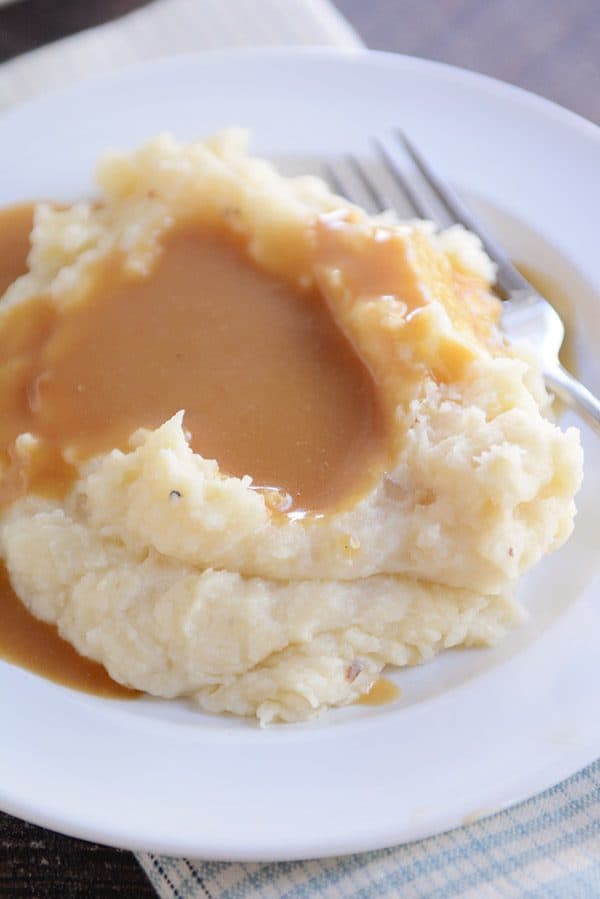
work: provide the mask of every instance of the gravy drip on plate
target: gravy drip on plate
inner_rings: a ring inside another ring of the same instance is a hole
[[[386,464],[386,425],[372,377],[331,316],[321,295],[315,290],[301,290],[257,267],[231,235],[192,222],[167,233],[150,275],[142,277],[126,273],[121,256],[115,254],[97,265],[86,297],[58,311],[54,299],[44,296],[11,310],[0,323],[1,355],[14,363],[0,390],[0,448],[13,457],[12,475],[4,480],[4,502],[26,491],[60,496],[75,473],[64,461],[84,459],[116,447],[126,450],[129,436],[139,427],[155,428],[182,408],[194,451],[217,460],[224,475],[251,475],[256,488],[276,488],[272,495],[285,498],[283,509],[326,513],[365,493]],[[29,454],[26,468],[15,459],[14,439],[27,431],[40,440],[39,449]]]
[[[0,657],[53,681],[64,685],[107,698],[123,699],[138,696],[137,692],[120,685],[111,679],[102,665],[83,657],[66,641],[61,638],[55,626],[36,619],[26,608],[11,587],[5,567],[0,562]]]
[[[387,704],[393,702],[401,696],[401,690],[394,682],[389,679],[381,676],[373,685],[370,691],[360,696],[356,704],[372,706],[378,706]]]

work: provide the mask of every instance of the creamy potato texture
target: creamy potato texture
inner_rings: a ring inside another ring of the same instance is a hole
[[[102,262],[117,251],[131,277],[146,279],[160,262],[163,236],[190,219],[231,232],[262,271],[320,293],[330,315],[371,374],[386,425],[386,457],[364,489],[328,509],[286,508],[246,470],[233,477],[215,460],[193,451],[186,429],[186,409],[174,408],[156,428],[135,430],[128,445],[86,458],[64,452],[76,475],[61,496],[32,489],[7,492],[0,516],[0,552],[19,597],[36,616],[54,623],[80,653],[103,663],[115,681],[162,697],[189,696],[205,710],[257,716],[261,722],[303,720],[326,707],[350,703],[369,690],[385,666],[420,663],[444,648],[493,644],[521,619],[522,612],[513,595],[518,577],[545,553],[558,547],[571,532],[583,462],[576,430],[562,431],[546,417],[549,401],[534,361],[526,353],[507,346],[497,327],[499,304],[489,293],[494,270],[474,236],[457,227],[438,234],[427,224],[374,219],[331,194],[318,178],[285,179],[269,163],[246,156],[245,135],[232,129],[202,143],[181,145],[164,135],[131,153],[106,155],[98,170],[101,201],[60,210],[42,205],[37,210],[28,272],[9,287],[0,304],[0,331],[10,315],[45,295],[59,316],[75,304],[84,304]],[[39,449],[39,434],[19,433],[0,477],[6,488],[16,462],[26,467]]]

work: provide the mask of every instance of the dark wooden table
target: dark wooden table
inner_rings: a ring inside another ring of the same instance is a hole
[[[338,8],[348,17],[368,46],[445,61],[504,79],[554,100],[600,124],[600,2],[596,0],[430,0],[334,0]],[[156,896],[132,854],[71,839],[0,814],[0,899],[100,899],[104,896],[143,899]],[[0,10],[0,62],[62,36],[118,16],[144,4],[145,0],[31,0]]]

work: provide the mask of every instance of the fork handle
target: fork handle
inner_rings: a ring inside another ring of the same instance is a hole
[[[561,365],[557,365],[544,371],[544,377],[547,387],[569,406],[581,415],[584,420],[600,435],[600,401]]]

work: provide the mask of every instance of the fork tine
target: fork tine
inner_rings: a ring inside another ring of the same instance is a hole
[[[501,290],[507,293],[516,290],[531,290],[531,287],[512,264],[501,245],[497,242],[475,218],[451,187],[438,176],[427,161],[413,145],[402,131],[398,129],[396,136],[406,150],[432,191],[453,219],[464,226],[479,237],[487,254],[498,266],[497,283]]]
[[[396,136],[408,153],[435,195],[451,217],[457,222],[463,223],[471,230],[478,231],[479,226],[474,221],[469,211],[456,194],[433,170],[428,162],[417,150],[402,131],[398,129]]]
[[[363,166],[355,156],[349,153],[347,157],[347,162],[364,188],[377,212],[382,212],[390,208],[390,205],[368,174]]]
[[[398,163],[383,142],[378,139],[374,139],[374,144],[377,151],[386,166],[387,170],[391,173],[398,184],[419,218],[426,219],[432,219],[431,213],[421,200],[405,177]]]
[[[347,192],[343,184],[334,168],[331,164],[327,163],[323,165],[323,169],[326,179],[337,195],[338,195],[348,200]]]

